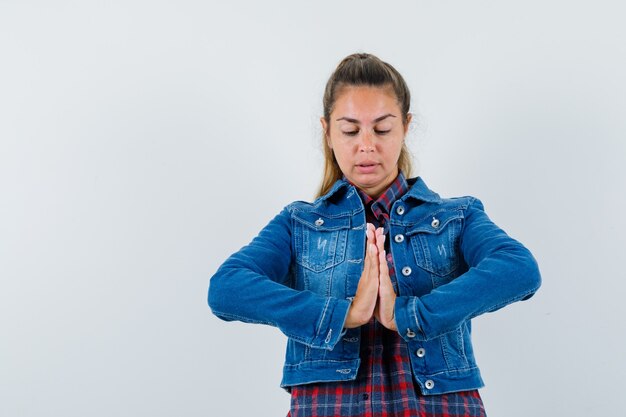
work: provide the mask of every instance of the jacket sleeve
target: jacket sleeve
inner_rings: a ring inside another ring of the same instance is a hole
[[[310,291],[301,291],[292,288],[290,269],[292,257],[291,215],[288,206],[280,213],[254,238],[252,242],[229,257],[219,268],[210,280],[208,296],[208,303],[213,313],[220,318],[227,321],[237,320],[248,323],[257,323],[271,325],[278,328],[287,336],[310,347],[331,350],[340,339],[350,303],[351,301],[317,295]]]
[[[396,299],[395,314],[398,331],[405,339],[430,340],[455,329],[463,322],[486,312],[495,311],[513,302],[530,298],[541,285],[540,273],[536,261],[527,248],[509,236],[489,219],[480,200],[472,198],[467,209],[459,244],[461,253],[470,269],[447,284],[436,288],[430,293],[420,297],[410,296],[401,296]]]

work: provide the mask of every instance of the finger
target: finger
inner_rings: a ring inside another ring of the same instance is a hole
[[[391,284],[389,273],[389,269],[387,259],[387,255],[384,246],[385,236],[383,236],[380,245],[383,247],[379,247],[378,264],[379,262],[379,270],[381,285]]]
[[[379,268],[378,253],[377,246],[372,243],[373,244],[368,244],[369,249],[368,250],[371,259],[370,260],[370,268],[369,272],[373,274],[372,276],[377,276]]]
[[[377,297],[379,284],[378,279],[379,270],[378,269],[378,259],[376,247],[372,244],[368,244],[367,255],[365,261],[364,269],[357,288],[357,294],[362,302],[371,306],[370,314],[372,311]]]
[[[373,291],[377,291],[378,283],[378,276],[379,272],[377,251],[375,245],[368,243],[366,253],[364,265],[362,274],[360,279],[359,286],[363,286],[365,291],[369,292]]]
[[[367,238],[366,243],[367,247],[366,256],[370,255],[370,250],[369,246],[371,245],[375,245],[376,243],[375,231],[374,226],[370,223],[368,223],[367,226],[366,236]],[[373,255],[377,255],[378,250],[376,250],[371,254]]]
[[[379,257],[379,269],[380,279],[381,285],[385,284],[390,283],[390,280],[388,264],[386,258],[386,253],[383,251]]]
[[[374,243],[376,244],[376,241],[379,239],[380,235],[380,228],[377,228],[373,230]]]
[[[371,251],[369,243],[366,242],[366,247],[363,270],[363,274],[364,274],[368,273],[371,267],[372,260],[372,256],[370,255],[370,251]]]
[[[366,281],[371,279],[373,277],[377,276],[379,272],[378,267],[378,255],[376,246],[368,241],[366,244],[366,254],[364,262],[363,271],[361,279]],[[366,282],[363,283],[366,284]]]
[[[379,252],[379,267],[381,278],[385,278],[390,281],[389,273],[389,269],[387,261],[387,256],[386,252],[383,247],[383,249]]]
[[[389,271],[386,262],[382,263],[381,261],[379,281],[379,298],[386,300],[390,300],[395,299],[395,291],[389,275]],[[387,306],[387,301],[385,303]],[[392,305],[396,303],[391,303]],[[387,309],[384,310],[387,311]]]
[[[379,253],[383,251],[384,251],[384,245],[386,237],[384,234],[382,235],[378,235],[376,239],[376,243],[377,247]]]

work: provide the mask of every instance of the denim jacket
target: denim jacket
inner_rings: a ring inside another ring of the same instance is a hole
[[[294,202],[286,207],[246,246],[228,258],[211,279],[208,297],[209,307],[221,319],[275,325],[288,337],[281,387],[310,383],[355,379],[359,366],[360,328],[344,329],[343,326],[363,268],[366,224],[364,207],[355,187],[342,179],[337,181],[329,192],[312,203]],[[389,224],[390,249],[397,273],[398,292],[395,307],[395,318],[398,331],[409,347],[413,372],[423,394],[428,395],[479,388],[484,385],[474,357],[471,340],[471,319],[483,313],[497,310],[512,302],[530,298],[540,286],[541,280],[536,260],[523,245],[509,236],[489,219],[479,199],[471,197],[442,198],[427,187],[420,177],[409,180],[410,190],[393,204]]]

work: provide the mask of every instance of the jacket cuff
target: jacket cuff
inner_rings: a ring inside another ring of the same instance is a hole
[[[310,345],[313,348],[332,350],[339,341],[346,331],[343,328],[351,302],[348,300],[333,298],[328,298],[319,324],[317,333]]]
[[[403,339],[408,342],[418,340],[424,340],[424,335],[417,316],[417,310],[416,305],[418,297],[410,296],[398,296],[395,303],[394,310],[396,324],[398,332]]]

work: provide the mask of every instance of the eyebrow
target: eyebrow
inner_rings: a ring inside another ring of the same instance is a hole
[[[356,119],[351,118],[347,117],[343,117],[336,119],[336,121],[340,121],[343,120],[347,121],[351,123],[359,124],[360,122]],[[389,117],[393,117],[395,118],[396,116],[392,114],[386,114],[375,119],[374,122],[375,123],[379,122]]]

